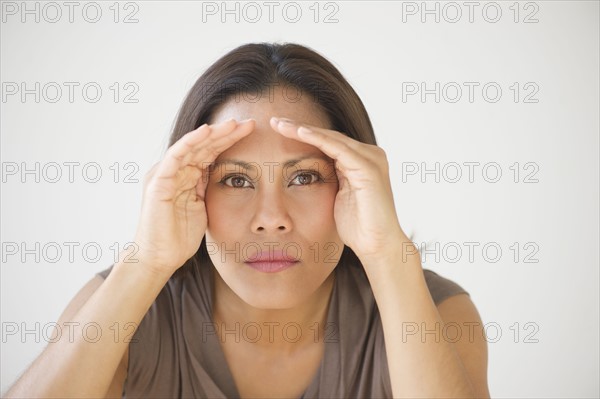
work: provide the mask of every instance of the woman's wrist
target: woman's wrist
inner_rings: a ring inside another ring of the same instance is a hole
[[[390,281],[398,277],[405,279],[422,274],[422,265],[419,251],[415,244],[402,233],[390,235],[390,243],[385,249],[369,255],[357,255],[363,266],[373,290],[382,289],[388,285]]]
[[[391,267],[400,267],[400,265],[416,265],[421,266],[421,261],[420,254],[416,246],[404,233],[399,226],[394,232],[390,232],[386,237],[386,243],[381,245],[380,249],[371,252],[367,254],[358,252],[356,253],[361,262],[366,269],[372,268]]]

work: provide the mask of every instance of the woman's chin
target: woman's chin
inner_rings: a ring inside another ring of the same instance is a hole
[[[313,298],[317,291],[326,288],[323,284],[327,282],[331,283],[333,269],[325,268],[321,265],[307,265],[300,261],[296,266],[275,272],[265,272],[249,266],[245,264],[227,265],[217,268],[218,273],[228,289],[248,305],[257,309],[266,310],[281,310],[295,308],[304,304]]]
[[[243,286],[236,290],[234,286],[232,289],[240,299],[252,307],[263,310],[277,310],[290,309],[298,306],[309,298],[311,293],[307,293],[306,290],[298,291],[298,287],[291,287],[281,284],[275,284],[265,288],[261,288],[254,286]]]

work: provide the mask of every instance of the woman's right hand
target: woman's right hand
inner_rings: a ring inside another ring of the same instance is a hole
[[[132,256],[132,261],[138,260],[138,264],[154,272],[171,275],[197,252],[207,227],[207,217],[204,199],[209,176],[209,166],[219,154],[247,135],[254,129],[255,121],[251,119],[240,122],[231,119],[214,125],[205,124],[186,134],[169,148],[161,161],[153,166],[145,176],[141,214],[134,240],[138,247],[137,255]]]

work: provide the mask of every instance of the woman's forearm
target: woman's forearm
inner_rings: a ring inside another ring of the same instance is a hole
[[[60,338],[56,335],[56,342],[51,342],[8,392],[5,397],[75,397],[79,398],[90,397],[98,398],[105,396],[119,364],[139,323],[168,280],[169,276],[159,276],[150,272],[148,267],[139,263],[121,262],[115,264],[110,274],[74,316],[60,325]]]
[[[454,348],[452,343],[446,340],[441,333],[444,324],[429,293],[418,254],[412,243],[404,243],[404,248],[398,248],[376,260],[369,260],[370,264],[364,265],[380,312],[384,332],[386,351],[392,388],[394,397],[419,397],[470,398],[474,397],[472,387],[461,360]]]

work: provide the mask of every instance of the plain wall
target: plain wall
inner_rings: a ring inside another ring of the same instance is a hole
[[[116,16],[113,2],[77,3],[69,22],[69,9],[64,3],[6,2],[2,3],[1,46],[2,265],[1,270],[1,390],[5,391],[46,345],[45,335],[74,294],[96,273],[111,265],[116,248],[131,240],[138,220],[143,174],[161,159],[176,113],[189,87],[212,62],[241,43],[263,41],[296,42],[312,47],[334,63],[358,92],[371,116],[379,142],[389,157],[396,206],[402,227],[420,245],[429,241],[423,266],[457,282],[469,292],[487,328],[489,343],[489,386],[492,397],[599,397],[599,170],[599,2],[592,1],[480,2],[471,10],[462,2],[364,2],[275,2],[272,23],[265,3],[227,3],[233,14],[222,14],[222,2],[120,2]],[[35,169],[37,162],[40,178],[22,171]],[[73,182],[69,181],[69,165],[74,165]],[[103,173],[97,183],[93,181],[97,169]],[[52,184],[58,169],[62,177]],[[421,99],[421,89],[431,90]],[[22,89],[33,90],[22,98]],[[299,8],[303,14],[293,23]]]

